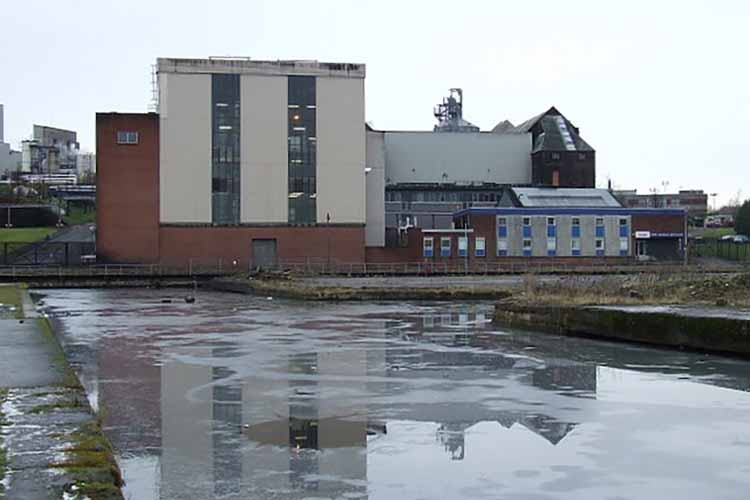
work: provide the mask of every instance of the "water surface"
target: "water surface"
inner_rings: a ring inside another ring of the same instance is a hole
[[[747,362],[717,357],[498,329],[490,323],[492,304],[391,303],[371,304],[316,304],[201,291],[195,304],[186,304],[175,290],[44,290],[40,305],[60,323],[65,349],[84,382],[91,400],[105,414],[105,431],[114,444],[127,483],[126,498],[140,499],[465,499],[540,499],[747,498],[750,482],[750,372]]]

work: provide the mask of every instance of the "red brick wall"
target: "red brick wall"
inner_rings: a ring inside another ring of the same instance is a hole
[[[633,231],[646,231],[664,233],[683,233],[685,226],[684,215],[632,215],[632,221]]]
[[[96,115],[97,193],[97,253],[100,260],[107,262],[158,262],[159,242],[159,120],[156,114],[133,114],[101,113]],[[139,142],[135,145],[117,145],[117,130],[139,132]]]
[[[277,239],[277,258],[283,262],[305,262],[309,259],[315,262],[327,262],[330,256],[331,262],[346,263],[363,263],[365,258],[364,226],[312,226],[308,227],[280,226],[199,227],[179,226],[162,226],[160,230],[159,245],[160,263],[167,265],[185,265],[192,260],[193,264],[214,265],[221,259],[223,264],[229,264],[235,259],[239,268],[247,268],[252,260],[252,239]]]

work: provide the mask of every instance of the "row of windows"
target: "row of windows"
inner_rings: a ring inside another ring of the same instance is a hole
[[[548,237],[546,241],[547,243],[547,256],[556,256],[558,247],[557,237]],[[507,238],[498,238],[497,243],[497,256],[508,256],[508,242]],[[532,256],[532,238],[524,238],[522,241],[522,248],[523,256],[529,257]],[[570,240],[571,242],[571,256],[581,256],[581,242],[580,238],[574,238]],[[605,238],[595,238],[595,248],[596,256],[605,256]],[[621,256],[627,256],[629,249],[629,238],[625,237],[620,237],[619,242],[619,252]]]
[[[502,197],[502,193],[490,192],[463,191],[407,191],[387,190],[385,195],[388,202],[402,202],[406,203],[421,202],[493,202],[499,201]]]
[[[452,249],[452,237],[440,237],[440,257],[451,257]],[[430,258],[434,257],[434,237],[423,237],[423,257]],[[477,257],[485,257],[486,253],[486,241],[484,237],[476,237],[474,243],[474,255]],[[469,237],[458,237],[458,257],[467,257],[469,252],[468,246],[469,242]]]
[[[497,222],[497,234],[498,238],[506,238],[508,234],[507,218],[503,217],[498,217]],[[581,238],[581,227],[580,218],[571,218],[571,238]],[[547,228],[546,232],[548,237],[557,237],[557,231],[556,218],[552,217],[547,217]],[[522,233],[524,238],[530,238],[532,234],[531,217],[524,217],[522,220]],[[605,231],[604,218],[595,218],[595,234],[597,238],[605,238]],[[619,236],[622,238],[629,236],[629,222],[627,218],[621,218],[619,221]]]
[[[498,217],[497,220],[498,225],[507,226],[507,217]],[[571,220],[571,226],[580,226],[580,217],[572,217]],[[531,217],[522,217],[522,224],[525,226],[531,226]],[[547,217],[547,225],[555,226],[557,219],[554,217]],[[604,226],[604,218],[598,216],[595,220],[595,225],[600,226]],[[628,218],[619,218],[619,226],[628,226]]]

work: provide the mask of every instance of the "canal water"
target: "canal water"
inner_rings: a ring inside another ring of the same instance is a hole
[[[711,356],[505,330],[491,325],[492,304],[425,303],[321,304],[199,291],[196,303],[186,304],[179,290],[54,290],[38,292],[39,305],[59,324],[65,350],[86,387],[90,400],[104,415],[105,431],[115,446],[126,482],[125,497],[138,500],[207,499],[642,499],[646,498],[747,499],[750,483],[750,366],[747,362]]]

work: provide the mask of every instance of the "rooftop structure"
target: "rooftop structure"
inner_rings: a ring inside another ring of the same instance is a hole
[[[451,88],[448,97],[444,98],[442,103],[436,106],[434,110],[434,115],[437,119],[438,123],[434,128],[434,132],[479,132],[480,128],[463,119],[463,93],[461,88]]]
[[[515,194],[521,207],[620,207],[621,205],[610,192],[604,189],[570,188],[512,188]]]

